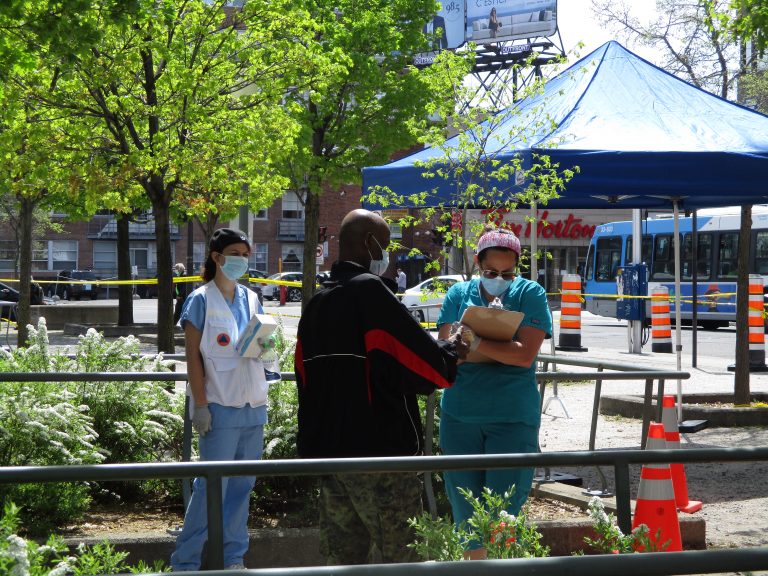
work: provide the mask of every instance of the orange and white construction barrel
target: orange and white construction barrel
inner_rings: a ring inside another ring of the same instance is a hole
[[[580,276],[576,274],[567,274],[563,276],[561,291],[560,328],[558,350],[584,352],[589,349],[581,346],[581,307],[582,295],[581,291],[582,285]]]
[[[654,287],[651,293],[651,328],[652,352],[665,353],[673,353],[672,340],[669,289],[664,286]]]

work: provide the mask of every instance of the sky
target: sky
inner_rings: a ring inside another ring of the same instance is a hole
[[[609,40],[616,40],[624,43],[611,29],[602,24],[592,10],[592,0],[558,0],[557,6],[558,16],[558,25],[565,49],[567,54],[578,46],[579,41],[583,42],[585,46],[579,50],[580,56],[585,56]],[[631,0],[632,14],[645,21],[652,20],[656,12],[656,0]],[[634,46],[626,46],[632,51],[649,60],[654,61],[654,51]],[[574,58],[569,55],[569,62],[575,62]]]

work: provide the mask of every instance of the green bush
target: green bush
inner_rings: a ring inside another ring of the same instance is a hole
[[[183,394],[161,382],[41,383],[6,384],[0,389],[0,466],[30,465],[85,464],[101,462],[146,462],[180,460],[183,430]],[[93,330],[81,337],[73,358],[50,352],[45,321],[41,319],[37,328],[30,326],[30,347],[0,352],[0,370],[18,372],[169,371],[172,364],[159,355],[153,358],[142,357],[138,340],[132,337],[107,342],[102,335]],[[0,486],[0,498],[4,501],[24,502],[21,517],[27,530],[38,534],[62,523],[78,519],[87,508],[93,495],[105,493],[104,485],[69,483],[37,484]],[[147,481],[139,483],[110,484],[111,491],[122,495],[143,495],[155,497],[180,488],[179,481]]]
[[[125,563],[128,553],[115,551],[110,543],[104,542],[91,547],[81,544],[74,554],[70,553],[63,541],[52,535],[43,546],[35,542],[26,540],[17,535],[19,524],[19,510],[13,503],[6,503],[3,515],[0,519],[0,573],[12,575],[39,576],[89,576],[95,574],[146,573],[167,571],[162,561],[157,561],[151,568],[142,562],[136,566],[130,566]]]
[[[71,384],[77,395],[77,403],[88,406],[99,440],[99,445],[106,455],[105,463],[181,461],[183,430],[183,413],[184,395],[174,389],[174,382],[144,382],[92,382]],[[138,340],[131,336],[110,342],[92,328],[80,340],[74,362],[75,372],[169,372],[171,363],[163,360],[161,355],[151,358],[141,355]],[[179,485],[178,481],[144,481],[115,484],[115,491],[123,497],[138,494],[150,495],[172,491]]]

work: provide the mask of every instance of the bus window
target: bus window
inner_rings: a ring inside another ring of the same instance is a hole
[[[697,269],[697,280],[706,280],[710,278],[711,272],[712,240],[712,233],[699,233],[697,239],[698,248]],[[683,251],[683,258],[681,275],[683,279],[688,280],[692,278],[693,271],[691,266],[692,242],[692,234],[686,234],[684,238]]]
[[[600,281],[613,281],[616,277],[621,261],[622,237],[606,237],[597,239],[596,256],[596,269],[595,280]]]
[[[652,259],[652,237],[649,235],[643,235],[641,249],[641,263],[645,263],[650,266]],[[633,255],[633,238],[628,236],[625,261],[627,263],[633,262],[632,253]]]
[[[674,280],[674,262],[673,239],[673,235],[656,235],[654,239],[654,247],[651,280]]]
[[[768,275],[768,231],[761,231],[756,234],[755,257],[755,274]]]
[[[719,239],[718,278],[736,279],[737,275],[738,243],[739,237],[739,233],[721,233]]]
[[[586,260],[586,270],[584,275],[583,280],[592,280],[594,268],[593,264],[594,258],[594,254],[593,245],[591,244],[589,245]]]

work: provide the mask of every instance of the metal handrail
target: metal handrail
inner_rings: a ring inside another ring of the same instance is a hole
[[[52,482],[162,479],[205,477],[207,482],[207,501],[210,563],[212,569],[221,569],[223,565],[223,528],[221,479],[226,476],[298,476],[350,473],[401,472],[510,468],[546,466],[613,465],[618,489],[616,495],[618,524],[624,533],[629,533],[631,525],[629,466],[633,464],[660,463],[740,462],[768,461],[768,447],[750,448],[716,448],[677,450],[574,452],[559,452],[528,454],[507,454],[460,456],[413,456],[409,457],[297,460],[278,460],[176,463],[146,463],[66,466],[0,467],[0,484],[36,482]],[[758,555],[751,569],[768,568],[768,555]],[[318,568],[310,574],[327,574]],[[437,573],[449,573],[440,568]],[[668,559],[675,554],[665,554]],[[659,574],[676,573],[660,571]]]

